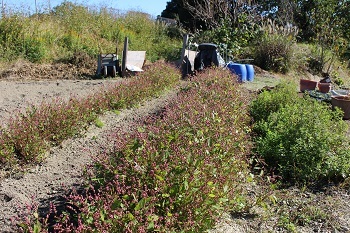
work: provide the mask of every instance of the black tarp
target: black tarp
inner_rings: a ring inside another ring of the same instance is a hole
[[[217,50],[217,45],[210,43],[203,43],[198,46],[199,51],[196,56],[194,62],[194,69],[198,71],[203,70],[204,68],[212,66],[212,65],[217,66],[224,66],[225,64],[224,60],[222,58]]]

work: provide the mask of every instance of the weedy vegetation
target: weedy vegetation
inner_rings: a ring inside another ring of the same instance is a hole
[[[228,209],[239,209],[241,205],[238,200],[244,201],[240,197],[245,192],[242,184],[246,183],[249,172],[246,156],[250,152],[249,135],[246,128],[248,120],[246,99],[239,85],[234,83],[231,75],[224,70],[207,70],[187,84],[178,94],[177,98],[156,115],[150,116],[143,120],[144,124],[135,125],[135,131],[130,134],[116,134],[117,141],[115,152],[99,155],[96,164],[88,171],[90,183],[84,195],[71,195],[69,201],[77,211],[56,216],[60,220],[52,227],[57,232],[73,231],[78,232],[94,231],[123,232],[142,232],[157,231],[166,232],[175,231],[196,232],[211,229],[224,211]]]
[[[86,168],[86,179],[88,184],[82,192],[72,193],[67,198],[66,208],[63,212],[52,204],[48,216],[39,216],[36,205],[28,207],[28,212],[18,221],[18,230],[25,232],[204,232],[214,228],[220,218],[228,212],[235,216],[250,216],[256,224],[251,228],[258,232],[268,222],[273,222],[269,231],[297,232],[299,227],[316,226],[323,229],[337,231],[341,229],[335,219],[331,203],[325,209],[321,208],[315,194],[302,198],[310,187],[320,187],[350,179],[350,151],[347,125],[342,119],[339,109],[332,110],[330,106],[297,93],[297,86],[292,82],[283,82],[270,91],[264,91],[258,95],[250,95],[243,85],[237,84],[231,74],[219,69],[207,69],[186,81],[174,99],[158,112],[134,123],[132,133],[115,132],[116,143],[113,151],[96,155],[96,163]],[[90,8],[66,1],[52,9],[34,14],[2,12],[0,23],[0,62],[5,64],[21,58],[36,63],[69,62],[75,53],[83,53],[93,57],[100,53],[122,51],[124,38],[129,36],[130,50],[147,50],[147,61],[179,59],[182,40],[180,27],[169,28],[141,12],[130,11],[122,14],[109,8]],[[26,111],[16,113],[0,131],[0,166],[5,168],[43,162],[49,148],[83,132],[91,124],[104,127],[98,116],[107,110],[119,115],[123,109],[134,107],[177,86],[181,75],[176,68],[167,63],[158,61],[149,66],[142,74],[126,79],[118,85],[99,91],[85,98],[71,97],[68,102],[58,99],[31,106]],[[286,27],[270,20],[255,23],[243,13],[238,20],[240,27],[232,28],[232,22],[223,21],[220,27],[195,33],[194,39],[211,41],[226,49],[226,55],[238,58],[253,58],[251,62],[264,69],[285,74],[296,69],[313,71],[315,75],[326,71],[339,86],[348,84],[345,75],[333,67],[345,67],[347,62],[340,63],[333,54],[341,55],[346,46],[335,43],[328,50],[323,43],[321,51],[317,50],[322,41],[314,45],[297,43],[298,29],[290,24]],[[318,38],[328,38],[333,29],[320,27],[318,34],[326,35]],[[298,193],[284,187],[298,187]],[[323,25],[323,18],[312,21]]]
[[[161,59],[172,60],[179,58],[181,46],[181,38],[172,38],[168,36],[169,30],[164,24],[155,22],[150,15],[141,12],[133,11],[122,13],[107,7],[89,7],[64,0],[63,3],[55,7],[50,11],[43,9],[36,14],[26,13],[26,10],[14,10],[7,15],[5,11],[0,21],[0,46],[1,62],[9,62],[14,61],[20,58],[36,63],[63,61],[69,61],[76,52],[84,53],[96,58],[98,53],[114,53],[117,47],[120,56],[123,49],[124,38],[129,37],[129,50],[143,50],[147,51],[147,60],[154,61]]]
[[[180,81],[180,74],[173,66],[160,62],[152,65],[148,71],[131,80],[127,80],[107,89],[103,89],[85,98],[79,99],[72,96],[68,102],[58,99],[48,102],[43,102],[41,105],[29,107],[24,113],[19,113],[9,120],[7,127],[2,129],[0,137],[2,144],[0,153],[2,164],[27,163],[36,163],[42,161],[46,152],[50,146],[59,144],[66,139],[82,132],[88,125],[96,120],[99,114],[109,110],[119,111],[124,108],[130,108],[149,98],[158,96],[164,91],[173,87]]]

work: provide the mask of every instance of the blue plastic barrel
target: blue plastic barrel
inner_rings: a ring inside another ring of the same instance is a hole
[[[241,82],[246,82],[247,80],[247,70],[245,64],[242,64],[230,62],[227,66],[232,73],[237,75],[238,77],[238,81]]]
[[[247,81],[252,81],[254,80],[254,76],[255,74],[253,65],[249,64],[246,64],[247,76]]]

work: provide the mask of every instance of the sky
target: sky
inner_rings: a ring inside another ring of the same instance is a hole
[[[70,0],[71,2],[76,3],[82,4],[86,6],[109,7],[117,9],[122,11],[135,10],[141,11],[150,14],[155,17],[160,14],[166,7],[168,0]],[[35,2],[39,8],[48,8],[49,4],[52,8],[60,4],[65,0],[14,0],[1,0],[0,5],[2,2],[9,8],[14,8],[27,9],[25,10],[31,9],[34,13],[35,9]]]

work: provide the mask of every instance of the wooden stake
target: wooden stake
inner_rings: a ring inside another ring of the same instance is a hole
[[[127,58],[128,46],[128,37],[125,37],[124,46],[123,52],[122,63],[122,76],[123,78],[126,74],[126,62]]]

